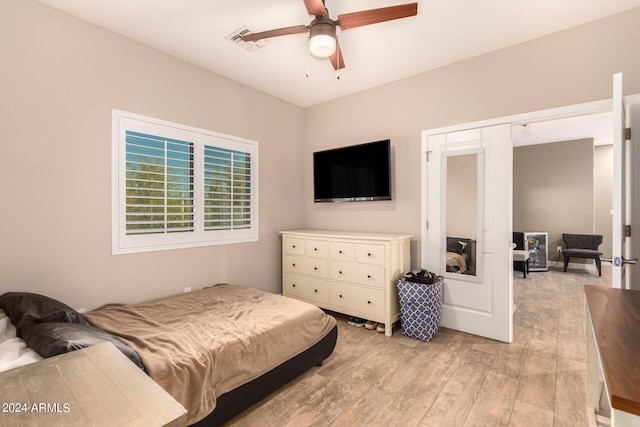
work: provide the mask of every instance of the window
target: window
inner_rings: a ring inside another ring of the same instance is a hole
[[[114,110],[112,134],[112,252],[115,254],[253,241],[257,240],[257,142],[247,140]]]

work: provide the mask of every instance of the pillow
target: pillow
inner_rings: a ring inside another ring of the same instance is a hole
[[[16,327],[16,333],[18,337],[22,337],[22,329],[26,324],[33,323],[58,322],[85,324],[87,323],[83,316],[75,310],[67,305],[56,300],[42,295],[31,293],[8,292],[0,296],[0,306],[11,320],[12,324]]]
[[[23,332],[23,338],[29,347],[42,356],[46,358],[95,345],[104,342],[110,342],[135,364],[141,369],[146,372],[144,365],[136,352],[123,342],[113,335],[101,329],[85,324],[54,322],[48,323],[33,323],[25,326]]]
[[[458,240],[459,239],[452,238],[448,238],[447,241],[447,252],[457,253],[458,254],[462,254],[463,252],[463,247]]]

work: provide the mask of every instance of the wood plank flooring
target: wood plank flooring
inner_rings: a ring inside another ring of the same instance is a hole
[[[442,328],[429,343],[402,336],[398,328],[390,338],[374,331],[348,325],[344,316],[335,314],[339,324],[339,336],[335,351],[322,366],[314,368],[253,406],[226,424],[230,426],[332,426],[413,426],[418,427],[527,426],[586,426],[585,386],[584,284],[610,286],[611,265],[603,265],[603,277],[591,270],[532,272],[525,280],[520,272],[514,272],[514,301],[517,307],[514,317],[514,343],[508,344]]]

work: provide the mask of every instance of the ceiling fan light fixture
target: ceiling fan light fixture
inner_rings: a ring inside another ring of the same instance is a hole
[[[316,23],[311,26],[308,43],[308,48],[311,55],[317,58],[327,58],[334,54],[336,50],[336,29],[334,24],[330,23]]]

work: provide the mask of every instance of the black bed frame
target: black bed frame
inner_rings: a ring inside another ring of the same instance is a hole
[[[308,349],[255,379],[237,388],[218,397],[214,411],[205,418],[192,426],[199,427],[205,427],[219,426],[240,413],[285,384],[304,373],[313,366],[321,366],[323,362],[334,350],[337,339],[337,326],[335,326],[325,337],[316,344]]]

